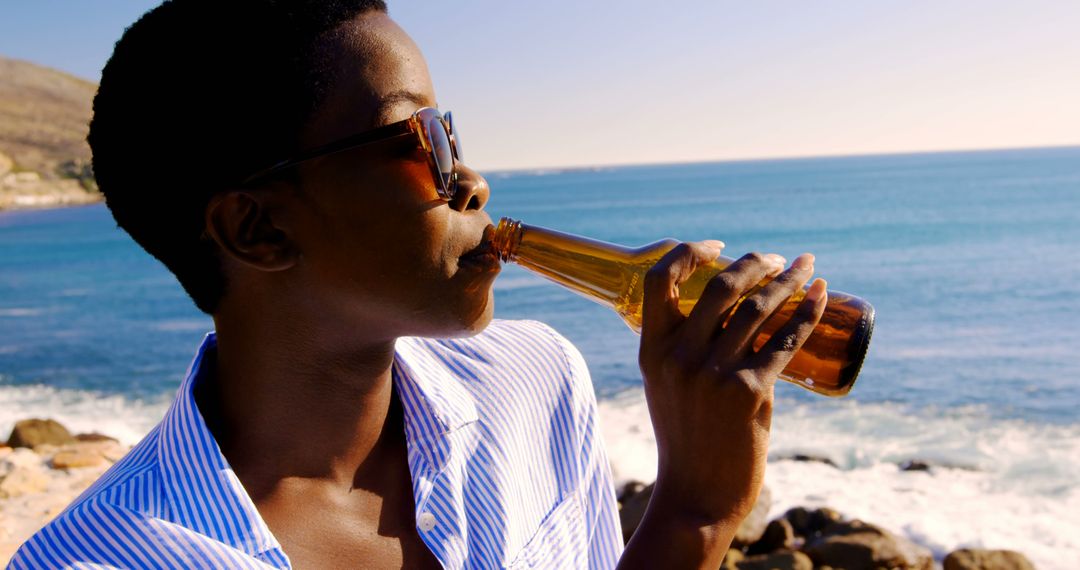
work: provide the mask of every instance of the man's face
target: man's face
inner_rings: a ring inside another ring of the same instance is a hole
[[[297,209],[295,239],[301,255],[297,268],[312,308],[373,330],[356,331],[360,335],[415,336],[459,336],[478,332],[490,322],[493,309],[492,285],[499,266],[460,259],[479,245],[491,220],[483,209],[490,195],[485,179],[459,164],[459,194],[449,202],[439,198],[425,155],[412,136],[389,140],[303,163],[299,168],[301,190],[289,207]],[[406,33],[384,14],[372,12],[346,24],[328,46],[333,77],[332,90],[304,133],[302,148],[312,148],[366,130],[408,118],[417,108],[437,106],[433,86],[422,54]]]

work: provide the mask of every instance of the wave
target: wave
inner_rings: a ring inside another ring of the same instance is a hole
[[[773,492],[772,518],[795,506],[829,506],[850,517],[865,519],[929,547],[939,560],[950,551],[961,547],[1008,548],[1025,553],[1040,569],[1065,569],[1060,561],[1080,559],[1080,426],[994,420],[985,408],[916,409],[908,406],[837,401],[810,404],[779,400],[775,410],[766,482]],[[147,401],[89,391],[58,389],[42,385],[14,386],[0,386],[0,436],[7,434],[16,420],[32,417],[54,418],[75,433],[98,431],[133,445],[161,419],[171,400],[171,394]],[[637,388],[600,401],[601,426],[618,486],[631,480],[652,481],[656,473],[655,441],[642,392]],[[902,471],[897,464],[914,458],[931,464],[930,472]],[[833,464],[784,460],[798,454],[826,459]]]
[[[1080,424],[1063,426],[995,420],[981,407],[917,410],[905,406],[847,401],[810,405],[778,401],[774,415],[766,482],[773,493],[772,518],[795,506],[829,506],[848,516],[873,522],[931,548],[938,560],[952,550],[963,547],[1006,548],[1023,552],[1041,569],[1065,569],[1062,560],[1080,560]],[[642,392],[631,391],[600,403],[602,427],[618,486],[629,480],[653,481],[656,471],[655,442]],[[914,459],[924,460],[933,466],[929,472],[902,471],[897,463]],[[825,459],[835,464],[781,460],[799,453]]]
[[[7,437],[16,421],[31,418],[54,419],[62,424],[73,433],[99,432],[115,438],[127,445],[135,444],[160,421],[172,400],[171,394],[151,400],[132,400],[119,395],[108,395],[92,391],[60,389],[38,384],[22,386],[0,386],[0,437]]]

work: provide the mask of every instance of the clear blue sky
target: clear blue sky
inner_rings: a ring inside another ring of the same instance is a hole
[[[545,2],[389,0],[391,14],[416,40],[428,58],[442,107],[455,111],[472,165],[484,169],[684,161],[742,158],[1080,144],[1080,2],[1072,0],[876,0],[869,2],[818,0],[644,2],[640,0],[549,0]],[[151,0],[5,0],[0,21],[0,54],[55,67],[95,81],[123,29],[158,2]]]

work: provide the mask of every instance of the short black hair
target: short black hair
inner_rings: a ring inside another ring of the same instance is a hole
[[[103,71],[87,139],[92,149],[94,175],[117,224],[173,272],[199,309],[211,315],[216,309],[226,286],[216,245],[204,235],[204,211],[213,194],[239,183],[243,177],[295,152],[299,135],[332,86],[331,64],[318,48],[320,41],[343,23],[367,11],[388,11],[383,0],[169,0],[148,12],[125,31]]]

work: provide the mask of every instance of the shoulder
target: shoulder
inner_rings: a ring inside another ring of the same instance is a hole
[[[88,562],[123,567],[130,566],[135,559],[130,558],[140,540],[148,539],[153,533],[147,522],[161,515],[161,480],[157,460],[157,428],[151,433],[77,498],[60,514],[25,542],[10,562],[10,568],[61,568]]]

